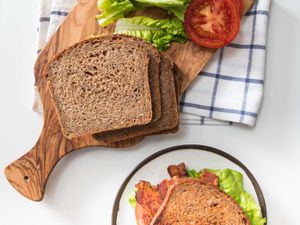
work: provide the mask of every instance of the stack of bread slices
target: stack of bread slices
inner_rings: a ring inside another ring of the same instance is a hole
[[[65,50],[49,61],[44,70],[44,74],[48,82],[48,86],[54,103],[64,136],[70,139],[91,134],[96,139],[105,143],[113,143],[157,134],[172,133],[178,131],[179,117],[179,107],[178,100],[180,89],[180,71],[174,64],[171,58],[164,54],[159,53],[152,45],[140,39],[124,35],[109,35],[96,37],[80,42]]]

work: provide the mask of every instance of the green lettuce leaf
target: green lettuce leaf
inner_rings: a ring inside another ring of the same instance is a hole
[[[186,10],[188,3],[189,5],[190,0],[136,0],[134,1],[139,2],[145,6],[156,6],[160,8],[162,8],[166,10],[170,13],[175,15],[176,17],[182,21],[184,21],[184,14]]]
[[[219,188],[232,197],[240,206],[244,211],[249,219],[251,223],[251,225],[263,225],[266,223],[266,219],[262,218],[261,211],[259,205],[255,203],[254,198],[248,193],[244,190],[243,185],[243,176],[241,173],[231,169],[219,170],[213,170],[209,169],[207,170],[217,175],[219,179]]]
[[[136,188],[129,194],[127,199],[130,206],[134,208],[135,208],[137,201],[136,200],[136,196],[135,198],[136,194]]]
[[[182,21],[184,21],[184,14],[186,10],[187,6],[188,5],[186,5],[179,7],[168,8],[165,10],[167,10],[171,13],[172,13],[178,18]]]
[[[200,174],[201,173],[195,172],[197,171],[193,169],[191,170],[187,170],[187,173],[189,177],[195,178],[199,178]]]
[[[134,0],[134,1],[145,4],[145,5],[152,6],[156,6],[162,8],[168,8],[173,7],[184,6],[185,2],[185,0]]]
[[[153,19],[149,17],[139,16],[140,17],[127,18],[123,18],[118,20],[116,24],[115,34],[124,34],[137,37],[145,40],[153,44],[158,50],[163,51],[170,46],[170,42],[174,41],[182,43],[186,41],[186,36],[184,30],[183,23],[177,18],[159,20],[161,19]]]
[[[97,0],[97,6],[101,14],[96,16],[96,18],[100,26],[106,26],[112,23],[121,18],[124,18],[129,12],[143,8],[154,6],[162,8],[173,14],[177,17],[182,21],[184,20],[184,13],[188,4],[190,0]]]
[[[184,21],[184,14],[186,10],[187,6],[190,1],[191,0],[135,0],[133,1],[138,2],[145,7],[150,6],[154,6],[162,8],[166,10],[170,13],[173,14],[182,21]]]
[[[138,6],[133,4],[130,0],[98,0],[97,4],[98,8],[101,13],[102,14],[95,16],[98,21],[99,25],[104,26],[106,26],[116,21],[117,19],[125,17],[125,15],[129,12],[138,8]]]

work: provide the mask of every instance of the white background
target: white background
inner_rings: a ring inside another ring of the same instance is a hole
[[[259,182],[266,198],[268,210],[269,225],[299,225],[300,179],[300,45],[300,0],[273,0],[271,8],[269,34],[267,47],[268,51],[264,101],[258,120],[257,126],[252,129],[244,127],[182,126],[179,133],[174,136],[164,136],[147,138],[144,142],[129,150],[112,150],[103,148],[82,150],[69,155],[59,163],[49,179],[44,200],[40,202],[33,202],[24,198],[12,188],[6,180],[2,171],[0,174],[0,225],[7,225],[106,225],[110,224],[111,211],[115,195],[122,181],[135,166],[140,161],[156,151],[166,147],[180,144],[195,143],[213,146],[224,150],[241,160],[252,171]],[[38,137],[42,127],[42,119],[31,110],[33,91],[33,66],[36,55],[36,30],[38,19],[38,0],[0,0],[0,165],[1,171],[8,164],[22,155],[33,146]]]

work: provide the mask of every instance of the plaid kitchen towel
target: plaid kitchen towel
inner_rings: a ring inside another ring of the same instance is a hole
[[[263,93],[265,66],[266,46],[267,28],[269,12],[270,0],[256,0],[256,2],[250,11],[246,13],[241,22],[241,30],[234,42],[224,48],[218,50],[207,66],[202,71],[193,83],[183,95],[181,101],[181,124],[208,125],[229,125],[237,123],[253,126],[255,125],[262,99]],[[39,50],[49,38],[72,8],[76,4],[77,0],[41,0],[40,15],[39,37],[38,45]],[[41,112],[41,105],[37,97],[34,106],[34,110]]]

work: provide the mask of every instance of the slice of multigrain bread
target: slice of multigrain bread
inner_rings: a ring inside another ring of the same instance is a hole
[[[182,74],[182,73],[178,67],[177,67],[175,63],[173,69],[174,79],[176,94],[177,104],[178,116],[180,113],[180,91],[181,87],[180,85]],[[179,124],[178,122],[177,126],[167,131],[169,132],[166,133],[176,133],[179,129]],[[156,135],[163,134],[167,132],[165,131],[162,131],[154,133]]]
[[[112,36],[104,36],[86,40],[76,44],[60,53],[49,62],[45,67],[44,74],[48,81],[49,88],[55,105],[62,128],[63,134],[68,138],[72,138],[84,135],[92,134],[110,130],[114,130],[149,123],[152,118],[152,109],[151,96],[148,75],[148,53],[142,46],[136,45],[128,45],[115,41]]]
[[[135,137],[142,136],[158,134],[174,132],[177,131],[172,129],[178,127],[179,120],[178,105],[176,91],[174,77],[172,70],[173,66],[173,61],[166,55],[162,55],[161,59],[160,68],[160,88],[162,108],[161,113],[161,117],[157,120],[145,125],[137,126],[127,129],[123,129],[112,131],[105,132],[100,134],[95,134],[94,137],[98,140],[106,142],[113,142]]]
[[[149,65],[148,69],[150,88],[151,92],[152,106],[152,111],[153,115],[152,118],[152,122],[155,121],[160,118],[161,114],[161,98],[159,82],[159,70],[160,58],[160,54],[156,48],[151,44],[139,38],[138,38],[131,36],[119,34],[115,35],[114,34],[113,40],[122,43],[129,45],[138,45],[142,47],[148,52],[149,60]]]
[[[173,69],[173,71],[175,82],[176,93],[178,101],[178,107],[180,104],[180,99],[181,95],[180,97],[181,89],[181,81],[183,74],[181,70],[180,70],[176,64],[174,64]]]
[[[227,194],[219,190],[219,188],[213,185],[202,184],[200,179],[184,178],[177,180],[168,190],[167,195],[161,205],[151,222],[150,225],[167,225],[171,224],[176,225],[191,224],[200,225],[222,224],[239,225],[250,225],[249,219],[238,204]]]

